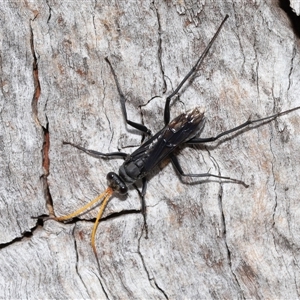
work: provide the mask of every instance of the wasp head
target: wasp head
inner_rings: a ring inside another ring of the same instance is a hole
[[[108,186],[114,190],[112,191],[115,191],[122,195],[127,193],[128,189],[126,184],[124,182],[120,177],[120,176],[113,172],[109,172],[106,177],[108,181]]]

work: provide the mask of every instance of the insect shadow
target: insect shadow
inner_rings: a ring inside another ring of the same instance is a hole
[[[164,122],[165,126],[159,131],[153,135],[145,125],[128,120],[125,102],[125,96],[120,87],[118,79],[110,60],[106,57],[105,60],[109,66],[114,79],[119,94],[122,111],[126,123],[132,127],[140,131],[149,138],[136,150],[131,154],[120,152],[103,153],[64,141],[63,144],[72,146],[98,159],[109,158],[123,158],[125,162],[120,166],[118,174],[114,172],[109,172],[106,177],[108,182],[108,187],[104,192],[87,204],[69,215],[52,218],[58,221],[65,221],[74,218],[88,209],[102,199],[103,200],[94,225],[91,236],[91,243],[94,253],[97,255],[95,244],[95,235],[99,221],[108,202],[113,193],[117,193],[121,195],[127,194],[128,187],[132,185],[138,190],[141,200],[141,212],[143,216],[145,235],[147,239],[148,231],[146,216],[145,196],[147,187],[147,178],[155,167],[164,159],[169,158],[178,174],[182,177],[215,178],[224,181],[228,181],[242,185],[247,188],[247,184],[241,180],[225,176],[216,175],[209,172],[196,174],[184,172],[177,158],[174,153],[174,150],[183,145],[197,145],[216,141],[223,137],[227,138],[240,133],[251,125],[254,127],[260,126],[277,118],[300,108],[298,107],[262,118],[253,120],[250,118],[242,124],[211,137],[198,137],[198,133],[202,130],[205,122],[204,111],[201,107],[197,107],[182,114],[170,121],[170,102],[174,96],[178,94],[182,87],[188,79],[192,80],[196,72],[218,35],[229,15],[226,15],[213,37],[195,64],[192,68],[175,89],[166,99],[164,110]],[[141,180],[142,184],[141,191],[137,188],[136,182]]]

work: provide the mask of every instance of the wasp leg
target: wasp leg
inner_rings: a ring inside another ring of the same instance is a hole
[[[216,136],[207,138],[194,138],[184,143],[189,144],[195,144],[208,142],[212,142],[224,136],[237,131],[253,124],[260,122],[262,122],[262,124],[257,125],[260,126],[270,122],[281,116],[289,113],[295,110],[296,110],[300,109],[300,106],[275,114],[262,118],[254,120],[251,120],[250,116],[247,121],[240,125],[229,130],[225,131],[221,133]]]
[[[172,155],[170,157],[173,165],[174,167],[181,176],[190,177],[213,177],[222,179],[229,180],[236,183],[244,185],[247,188],[250,186],[246,184],[246,183],[240,180],[225,176],[215,175],[208,172],[207,173],[193,174],[187,173],[189,174],[184,173],[182,169],[176,156]]]
[[[143,217],[144,221],[145,237],[147,240],[148,238],[148,227],[147,223],[146,208],[145,198],[147,187],[147,180],[144,176],[144,178],[142,178],[142,191],[139,190],[135,184],[133,184],[133,185],[138,192],[140,197],[141,197],[141,210]]]
[[[188,79],[199,67],[203,61],[212,45],[217,37],[223,25],[229,16],[227,14],[216,32],[211,40],[199,58],[196,63],[189,72],[179,84],[177,87],[166,99],[165,107],[164,112],[164,120],[166,126],[170,121],[170,102],[171,98],[175,96],[179,91],[184,84]]]
[[[72,143],[63,141],[64,146],[65,145],[67,144],[72,146],[88,154],[89,155],[99,159],[102,159],[106,157],[111,158],[115,158],[120,157],[124,158],[128,156],[128,154],[121,152],[103,153],[88,149],[85,148],[78,145],[76,145]]]
[[[115,82],[120,98],[121,105],[124,118],[125,118],[127,124],[128,124],[134,128],[139,130],[148,135],[151,136],[151,130],[150,130],[145,126],[142,124],[136,123],[129,120],[128,121],[126,107],[125,103],[126,101],[125,96],[122,91],[119,84],[117,76],[108,58],[106,57],[105,59],[106,61],[109,65],[114,78]]]

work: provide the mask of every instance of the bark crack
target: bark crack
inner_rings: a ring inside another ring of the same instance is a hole
[[[93,12],[92,17],[92,21],[94,30],[95,38],[95,42],[96,48],[98,48],[97,37],[97,30],[95,20],[95,15]],[[97,3],[95,0],[94,8],[96,11],[96,7]]]
[[[289,92],[291,84],[291,78],[294,67],[294,61],[296,54],[297,51],[296,50],[295,45],[293,48],[292,58],[291,59],[291,63],[290,70],[288,76],[288,84],[287,93]]]
[[[79,271],[78,266],[79,258],[77,244],[75,236],[75,225],[73,228],[72,236],[73,234],[74,242],[74,248],[76,256],[76,262],[75,266],[76,272],[82,283],[85,288],[86,291],[89,296],[89,294],[88,290],[89,290],[84,281]]]
[[[42,164],[44,173],[41,178],[43,182],[45,199],[46,199],[46,204],[50,214],[52,215],[54,214],[52,197],[50,191],[48,180],[50,165],[49,151],[50,147],[50,143],[49,126],[48,121],[46,127],[42,127],[44,135],[44,140],[42,152],[43,158]]]
[[[1,243],[0,245],[0,249],[6,248],[7,247],[11,245],[21,241],[27,238],[31,238],[33,236],[34,230],[35,232],[38,228],[43,226],[43,221],[42,219],[38,219],[36,226],[35,226],[29,231],[27,231],[23,232],[21,237],[18,237],[14,239],[9,242],[5,243]]]
[[[246,60],[246,59],[244,51],[243,44],[242,46],[241,34],[237,34],[234,30],[233,33],[235,34],[239,44],[240,48],[240,52],[243,58],[243,61],[241,66],[242,72],[246,70],[244,68]],[[233,5],[234,15],[235,16],[234,19],[237,31],[239,30],[240,24],[238,20],[238,14],[236,12],[236,6],[234,1],[232,4]]]
[[[53,214],[53,206],[52,199],[47,178],[49,174],[50,163],[49,154],[50,144],[49,123],[47,119],[46,127],[42,126],[38,118],[38,101],[41,94],[41,87],[39,78],[38,57],[35,48],[34,38],[34,34],[32,26],[32,22],[34,22],[35,18],[30,21],[30,43],[33,60],[32,71],[34,86],[34,91],[31,104],[32,112],[36,124],[42,128],[44,137],[42,152],[42,165],[44,174],[42,175],[41,180],[43,181],[45,200],[46,198],[46,204],[48,208],[50,214]]]
[[[157,289],[161,292],[165,299],[169,299],[166,292],[159,286],[154,277],[151,278],[150,274],[147,267],[143,256],[140,249],[142,234],[143,236],[143,229],[141,234],[138,240],[138,250],[137,252],[140,257],[142,264],[147,275],[147,277],[149,281],[151,286],[152,286],[151,282],[153,282]]]
[[[163,82],[163,86],[162,91],[164,95],[165,91],[166,93],[167,87],[165,79],[165,76],[163,68],[162,59],[162,33],[160,17],[157,7],[155,5],[155,0],[154,2],[153,0],[152,5],[154,8],[155,14],[156,12],[158,31],[158,48],[157,52],[159,65],[162,76]]]
[[[238,279],[233,269],[232,268],[232,256],[231,251],[227,242],[227,234],[226,221],[224,212],[223,207],[223,202],[222,204],[223,198],[223,188],[221,183],[220,186],[218,199],[221,215],[222,224],[223,230],[223,237],[224,243],[226,250],[227,254],[227,258],[230,271],[233,277],[233,279],[237,286],[239,290],[238,292],[241,298],[242,299],[246,299],[244,295],[243,291],[241,287]]]
[[[255,76],[257,95],[258,93],[257,101],[260,97],[260,93],[259,80],[259,61],[256,48],[256,38],[255,36],[254,47],[254,51],[256,64],[255,69]]]
[[[132,214],[140,214],[141,212],[141,210],[139,209],[126,209],[128,210],[124,210],[117,212],[115,212],[110,214],[105,217],[101,218],[101,221],[104,221],[120,217],[120,216]]]
[[[219,190],[218,199],[219,206],[221,217],[221,221],[222,229],[221,227],[222,232],[222,236],[226,250],[227,255],[228,265],[234,281],[236,284],[239,290],[240,298],[245,299],[245,297],[243,291],[241,287],[238,279],[233,269],[232,268],[232,258],[231,251],[227,242],[227,234],[226,221],[224,212],[223,207],[223,187],[221,181]],[[210,153],[209,150],[207,150],[210,157],[218,171],[218,175],[221,176],[220,168],[217,162]]]
[[[4,86],[5,86],[5,82],[3,80],[3,71],[2,67],[3,65],[2,60],[2,56],[0,53],[0,75],[1,73],[0,82],[0,86],[2,94],[2,96],[6,101],[6,94]],[[0,106],[0,116],[2,120],[2,114],[3,106]]]
[[[114,137],[114,131],[111,125],[111,123],[106,111],[106,109],[104,109],[104,113],[107,120],[108,121],[109,129],[111,133],[111,137],[109,141],[108,148],[110,148],[112,141]]]
[[[31,20],[30,21],[30,42],[31,50],[33,58],[33,64],[32,66],[33,70],[32,70],[34,86],[34,92],[31,105],[34,118],[37,124],[42,127],[38,119],[38,110],[37,106],[38,100],[40,96],[41,90],[39,78],[38,62],[37,55],[35,50],[34,41],[34,36],[33,29],[31,23],[35,20],[33,19]]]
[[[49,4],[48,0],[46,0],[46,5],[48,6],[49,10],[49,15],[47,21],[47,25],[49,23],[52,16],[52,9],[50,5]]]
[[[273,161],[275,162],[276,161],[276,157],[272,148],[272,136],[269,141],[270,148],[273,158],[271,161],[271,167],[273,179],[273,190],[275,195],[274,200],[275,202],[273,210],[272,219],[273,223],[272,226],[274,229],[275,223],[275,218],[278,202],[277,189],[275,177],[275,169]],[[275,240],[275,237],[273,233],[273,237]]]

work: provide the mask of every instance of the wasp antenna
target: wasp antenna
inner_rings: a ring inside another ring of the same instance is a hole
[[[102,203],[99,211],[95,222],[93,228],[91,236],[91,243],[93,250],[94,253],[98,261],[98,257],[95,244],[95,236],[98,225],[101,217],[107,204],[110,199],[110,198],[113,193],[113,189],[109,187],[108,187],[104,193],[102,195],[104,194],[104,198],[105,197]]]
[[[100,200],[107,195],[107,189],[106,191],[99,195],[91,201],[71,214],[59,217],[54,217],[53,219],[57,221],[63,221],[71,219],[77,216],[92,206]]]

